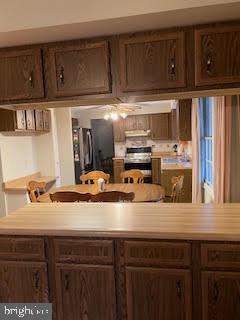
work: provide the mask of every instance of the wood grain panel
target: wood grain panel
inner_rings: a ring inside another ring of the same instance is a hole
[[[171,120],[171,114],[169,113],[162,113],[158,114],[152,114],[150,115],[151,137],[154,140],[168,140],[172,138],[171,127],[170,118]]]
[[[208,267],[213,268],[240,268],[240,245],[238,244],[201,244],[201,262],[202,266],[208,268]]]
[[[44,240],[39,238],[25,238],[5,237],[1,237],[0,240],[0,259],[23,260],[43,260],[45,257],[45,255]]]
[[[153,157],[152,162],[152,183],[157,184],[161,184],[161,158],[158,158],[154,159]]]
[[[59,311],[58,320],[116,320],[116,306],[115,289],[114,272],[113,267],[109,266],[71,265],[58,264],[56,268],[57,276],[57,283],[58,305]]]
[[[55,258],[59,262],[64,262],[87,263],[91,263],[95,264],[99,263],[104,264],[113,264],[113,242],[109,240],[100,240],[102,241],[94,240],[82,240],[58,239],[54,239]]]
[[[120,52],[120,68],[121,88],[123,92],[128,92],[142,90],[148,90],[168,88],[181,87],[185,87],[185,58],[184,43],[185,37],[184,32],[176,32],[174,33],[164,33],[156,35],[143,36],[139,35],[120,38],[119,42]]]
[[[36,49],[20,50],[13,49],[11,50],[0,50],[0,101],[10,101],[22,99],[44,98],[43,78],[42,69],[42,60],[41,53],[40,49]]]
[[[191,265],[191,248],[190,244],[186,243],[178,243],[156,242],[130,241],[124,241],[125,257],[125,262],[127,265],[146,266],[170,266],[185,267]]]
[[[176,270],[126,267],[127,294],[128,316],[127,320],[144,320],[148,319],[155,320],[191,320],[191,276],[190,271],[182,270]]]
[[[84,95],[106,93],[111,93],[111,78],[109,49],[107,41],[100,41],[102,42],[70,46],[54,47],[49,49],[51,66],[51,75],[54,93],[54,97],[62,97]]]
[[[41,262],[12,262],[8,261],[6,262],[0,261],[0,303],[39,303],[48,302],[48,293],[47,272],[47,268],[45,263]]]
[[[191,115],[192,103],[192,99],[185,99],[183,100],[179,100],[177,108],[177,114],[178,128],[179,140],[184,141],[190,141],[192,140],[191,123]]]
[[[13,128],[14,126],[14,130],[25,130],[27,129],[26,116],[26,111],[24,110],[17,110],[15,111],[9,110],[9,112],[13,112],[15,120],[14,123],[15,121]]]
[[[50,131],[51,127],[51,115],[50,110],[43,110],[43,127],[44,131]]]
[[[240,320],[240,304],[239,300],[240,294],[240,272],[219,272],[215,271],[213,272],[202,272],[202,298],[203,320]]]
[[[211,28],[206,28],[195,30],[195,61],[196,69],[195,82],[197,86],[232,83],[236,82],[240,82],[240,62],[239,58],[240,44],[240,25],[235,26],[230,26]]]

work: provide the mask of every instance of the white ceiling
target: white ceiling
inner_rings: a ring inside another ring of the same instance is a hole
[[[0,47],[34,43],[45,42],[105,35],[158,28],[193,24],[224,20],[238,19],[240,10],[240,1],[218,0],[170,0],[166,1],[154,0],[124,0],[120,1],[100,0],[90,0],[86,1],[80,0],[42,0],[37,2],[30,0],[15,0],[9,1],[1,0],[0,5],[1,9],[0,14]]]

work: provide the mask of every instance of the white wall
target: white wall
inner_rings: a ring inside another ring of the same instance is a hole
[[[2,173],[4,181],[12,180],[20,177],[34,173],[37,171],[37,167],[35,150],[34,141],[34,137],[24,136],[5,136],[0,133],[0,144],[1,158],[3,170]]]
[[[71,108],[60,108],[54,110],[56,121],[57,134],[58,146],[60,166],[61,185],[70,185],[75,184],[74,163],[73,153],[72,138],[72,131],[71,112]]]

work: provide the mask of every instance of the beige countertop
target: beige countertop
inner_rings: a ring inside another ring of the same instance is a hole
[[[28,176],[25,176],[14,180],[8,181],[3,183],[3,190],[6,192],[26,192],[27,190],[27,186],[29,181],[33,180],[39,182],[46,182],[46,184],[54,183],[55,182],[57,177],[51,176],[41,176],[41,173],[39,172],[36,173]]]
[[[208,205],[153,203],[140,204],[126,203],[55,203],[53,204],[38,203],[34,204],[30,204],[5,217],[0,220],[0,235],[41,235],[86,236],[118,237],[139,238],[174,239],[195,240],[240,241],[240,204]]]
[[[187,162],[185,163],[181,163],[173,164],[165,163],[161,164],[161,170],[181,170],[192,169],[192,165],[191,162]]]

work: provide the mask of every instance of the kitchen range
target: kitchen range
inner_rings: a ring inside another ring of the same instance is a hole
[[[138,169],[142,171],[144,175],[144,180],[147,184],[152,182],[152,167],[151,160],[152,148],[150,147],[141,146],[139,147],[132,147],[126,148],[126,156],[124,159],[124,166],[125,170]]]

